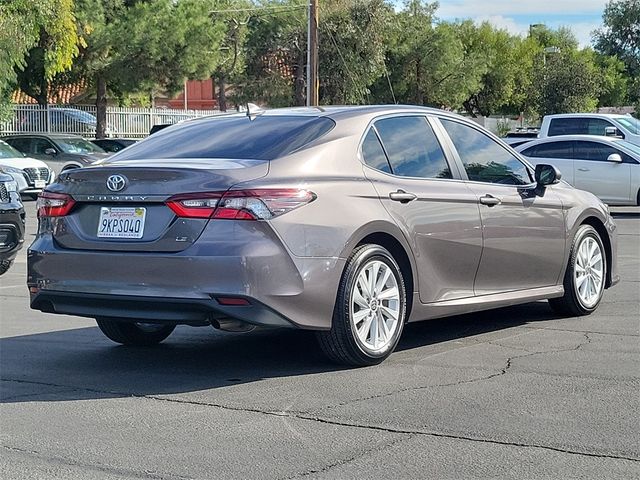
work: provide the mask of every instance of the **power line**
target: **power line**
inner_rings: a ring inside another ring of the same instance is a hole
[[[251,8],[231,9],[212,10],[210,13],[233,13],[250,12],[264,10],[268,10],[273,11],[276,13],[295,10],[308,8],[308,4],[289,5],[273,6],[256,6]]]

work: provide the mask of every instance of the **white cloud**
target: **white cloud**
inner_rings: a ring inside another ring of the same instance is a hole
[[[606,0],[541,0],[525,1],[503,0],[442,0],[437,13],[438,17],[449,18],[473,18],[480,15],[491,16],[532,15],[548,14],[557,15],[587,15],[594,14],[601,15],[607,2]]]

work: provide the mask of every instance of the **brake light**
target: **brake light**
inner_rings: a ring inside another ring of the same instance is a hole
[[[47,217],[59,217],[66,216],[72,209],[76,202],[71,196],[66,194],[43,191],[38,197],[36,205],[38,218]]]
[[[195,218],[210,218],[212,215],[223,193],[203,193],[179,195],[170,198],[166,203],[174,212],[178,217]]]
[[[251,190],[239,190],[224,192],[200,193],[174,196],[167,201],[167,205],[180,217],[199,218],[234,219],[239,220],[266,220],[276,217],[315,200],[316,196],[313,192],[302,189],[253,189]]]

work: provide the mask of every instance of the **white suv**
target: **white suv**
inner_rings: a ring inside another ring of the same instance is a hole
[[[590,113],[578,113],[574,114],[564,114],[548,115],[544,117],[538,137],[541,138],[564,135],[595,135],[616,137],[621,138],[633,144],[640,145],[640,121],[629,115],[604,114]]]

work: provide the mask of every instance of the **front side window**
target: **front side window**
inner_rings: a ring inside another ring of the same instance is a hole
[[[586,133],[590,135],[597,135],[604,136],[606,132],[604,131],[608,127],[613,127],[615,128],[613,124],[606,120],[601,119],[597,118],[589,118],[588,121],[588,128]]]
[[[44,155],[46,150],[50,148],[55,148],[47,139],[39,138],[33,138],[31,147],[33,153],[39,155]]]
[[[378,120],[375,126],[387,154],[392,173],[399,176],[423,178],[438,178],[447,179],[452,178],[452,174],[442,149],[431,127],[424,116],[408,116],[406,117],[395,117]]]
[[[521,152],[523,155],[534,158],[548,158],[569,159],[573,157],[573,144],[569,141],[562,141],[558,142],[551,142],[539,144],[528,148]]]
[[[597,142],[581,141],[576,142],[576,151],[575,160],[585,160],[603,162],[607,162],[610,155],[615,154],[619,154],[623,160],[623,163],[637,163],[629,155],[611,146]]]
[[[474,128],[451,120],[441,119],[442,124],[449,135],[464,165],[469,180],[482,182],[512,185],[523,185],[531,183],[532,179],[526,166],[506,149],[485,134]]]

